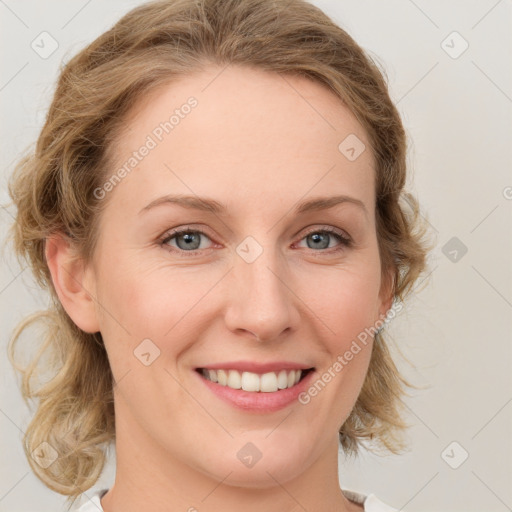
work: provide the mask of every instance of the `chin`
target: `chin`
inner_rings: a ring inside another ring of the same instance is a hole
[[[261,459],[252,461],[243,453],[239,454],[241,459],[247,458],[245,463],[241,461],[236,453],[231,457],[224,456],[222,461],[213,468],[208,471],[209,476],[230,486],[245,488],[262,489],[275,487],[278,481],[281,484],[296,478],[306,469],[306,462],[301,456],[300,461],[292,452],[283,453],[279,457],[279,452],[275,450],[267,450],[267,454],[261,454]],[[247,448],[247,453],[251,450]]]

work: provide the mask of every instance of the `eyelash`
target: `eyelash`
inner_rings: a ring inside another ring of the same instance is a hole
[[[314,252],[321,252],[336,253],[344,249],[351,248],[353,245],[353,241],[334,228],[326,226],[320,229],[314,229],[304,234],[300,241],[312,234],[319,233],[327,233],[337,238],[340,243],[339,247],[319,250],[310,249]],[[198,229],[184,228],[186,229],[179,229],[167,232],[161,237],[159,243],[162,247],[167,245],[167,249],[171,252],[185,253],[185,254],[194,256],[199,254],[206,249],[199,249],[192,251],[187,251],[177,248],[168,246],[168,242],[180,235],[188,233],[198,233],[205,236],[211,240],[211,238],[204,232]]]

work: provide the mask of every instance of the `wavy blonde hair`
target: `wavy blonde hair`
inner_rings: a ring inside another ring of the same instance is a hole
[[[376,162],[376,224],[383,279],[388,281],[395,300],[404,300],[426,267],[427,246],[424,237],[427,230],[415,198],[403,190],[406,178],[406,135],[398,112],[389,96],[385,74],[354,40],[318,8],[302,0],[166,0],[147,3],[135,8],[63,66],[49,111],[34,151],[20,160],[11,177],[9,191],[18,213],[10,234],[18,257],[28,261],[40,286],[49,290],[52,306],[27,318],[14,330],[9,346],[10,361],[21,374],[21,391],[25,401],[36,400],[37,408],[23,439],[26,456],[35,474],[50,489],[68,496],[72,504],[83,491],[94,485],[104,466],[107,446],[116,439],[113,394],[114,381],[101,335],[82,332],[66,313],[58,299],[45,258],[45,240],[56,232],[67,234],[81,257],[89,261],[94,251],[98,220],[108,200],[98,200],[92,192],[106,180],[112,165],[111,152],[123,123],[136,101],[158,87],[211,64],[250,66],[277,73],[307,77],[329,88],[351,110],[366,131]],[[356,455],[363,440],[373,440],[374,444],[397,454],[404,446],[402,432],[407,426],[401,417],[402,397],[409,384],[400,374],[391,356],[383,331],[376,333],[368,372],[355,406],[340,429],[340,444],[347,454]],[[15,349],[23,330],[42,321],[43,333],[32,336],[41,345],[27,366],[19,363]],[[45,441],[57,452],[58,458],[46,468],[35,462],[30,453]],[[37,381],[42,373],[50,377],[43,383]]]

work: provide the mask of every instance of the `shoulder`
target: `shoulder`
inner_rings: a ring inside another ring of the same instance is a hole
[[[100,500],[103,496],[109,489],[99,489],[88,495],[84,493],[81,495],[81,499],[80,504],[77,509],[73,509],[74,512],[103,512]]]
[[[342,489],[343,494],[351,501],[355,503],[364,505],[364,512],[398,512],[398,509],[393,508],[382,501],[373,494],[366,495],[359,492],[346,489]]]

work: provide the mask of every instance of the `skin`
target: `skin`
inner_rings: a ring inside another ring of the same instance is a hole
[[[343,496],[338,478],[338,430],[352,409],[367,373],[373,339],[306,406],[297,402],[275,413],[244,412],[221,401],[193,374],[195,368],[229,360],[288,360],[313,365],[320,377],[349,347],[358,334],[384,317],[393,300],[382,278],[375,223],[375,174],[373,156],[368,149],[351,162],[337,148],[349,134],[354,134],[370,148],[362,126],[336,96],[321,85],[306,79],[233,66],[223,69],[212,66],[155,91],[134,107],[114,152],[118,165],[126,161],[160,122],[193,95],[199,103],[107,196],[93,260],[88,263],[74,257],[65,239],[55,235],[47,245],[47,257],[59,298],[70,316],[82,330],[102,333],[116,383],[115,393],[117,473],[115,483],[101,501],[105,512],[192,510],[215,512],[363,510]],[[227,214],[213,214],[164,203],[139,215],[140,210],[158,197],[173,193],[212,198],[226,205]],[[348,202],[329,209],[293,215],[293,209],[299,201],[343,194],[362,200],[368,213]],[[199,255],[188,254],[184,240],[158,241],[171,228],[191,226],[202,231]],[[345,248],[334,236],[327,235],[328,248],[318,248],[308,235],[321,231],[329,226],[352,238],[354,246]],[[246,262],[235,250],[248,235],[254,238],[264,251],[253,263]],[[147,367],[133,354],[142,340],[150,338],[161,354]],[[236,454],[248,441],[257,446],[263,457],[250,469],[240,462]]]

